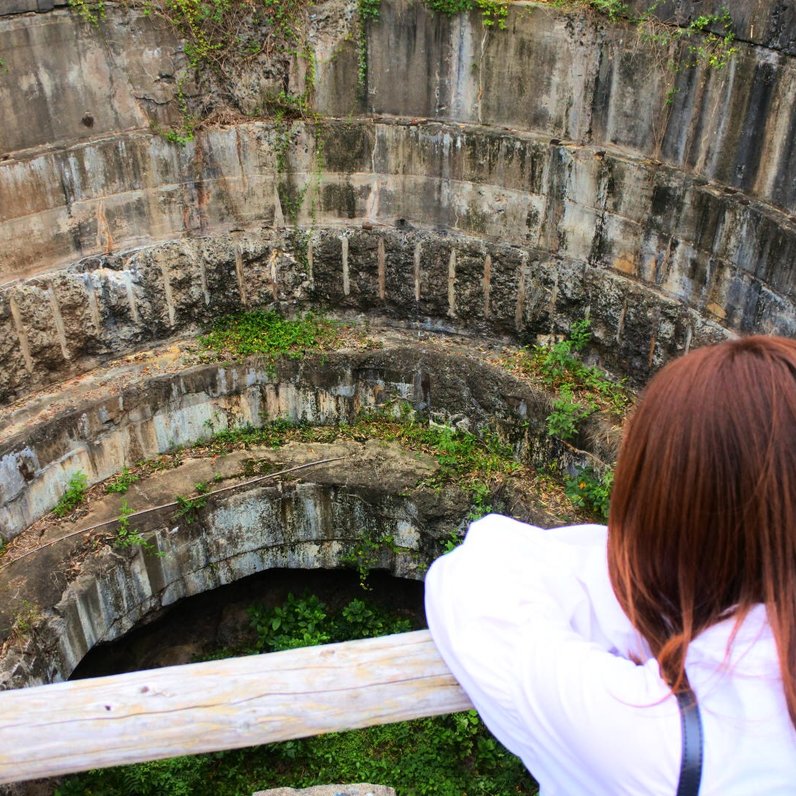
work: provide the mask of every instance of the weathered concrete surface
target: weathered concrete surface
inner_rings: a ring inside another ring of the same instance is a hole
[[[396,0],[383,5],[379,24],[369,29],[369,111],[505,127],[602,147],[619,147],[638,158],[650,157],[717,182],[728,184],[792,210],[796,198],[794,124],[794,58],[770,50],[738,43],[738,52],[727,69],[683,68],[676,72],[670,67],[686,60],[685,48],[670,50],[643,39],[643,31],[631,25],[610,22],[598,15],[560,13],[543,4],[511,4],[507,31],[483,31],[476,14],[451,18],[435,14],[413,0]],[[666,99],[672,89],[677,90],[671,103]]]
[[[790,259],[794,238],[779,237],[777,249],[763,236],[772,227],[752,212],[736,215],[720,195],[705,194],[698,213],[672,214],[685,238],[657,230],[655,220],[645,227],[617,214],[574,206],[565,199],[551,205],[550,215],[560,214],[560,227],[547,231],[543,222],[535,222],[533,235],[554,236],[558,251],[432,231],[403,223],[396,227],[251,233],[190,240],[87,260],[75,267],[6,287],[0,294],[0,397],[6,401],[39,387],[93,369],[97,363],[196,329],[224,312],[269,305],[286,312],[309,307],[383,314],[422,327],[507,336],[531,342],[539,335],[566,333],[573,320],[589,314],[595,329],[595,349],[607,367],[641,382],[671,357],[692,347],[721,339],[738,330],[792,334],[795,323]],[[614,225],[630,231],[639,250],[608,237]],[[681,190],[664,185],[645,192],[651,203]],[[488,201],[469,205],[502,226],[500,213],[487,216]],[[724,258],[699,247],[705,238],[726,254]],[[430,187],[423,179],[416,186],[419,196]],[[774,260],[783,264],[778,272],[767,273]],[[588,234],[577,222],[589,217]],[[396,201],[394,195],[382,196],[384,203]]]
[[[268,303],[284,310],[316,305],[384,312],[411,322],[530,339],[567,330],[572,320],[588,312],[595,321],[597,350],[609,366],[641,382],[671,356],[735,332],[794,333],[796,157],[794,59],[780,51],[742,44],[725,70],[668,69],[669,54],[640,39],[637,29],[527,3],[512,5],[507,31],[484,31],[477,16],[439,17],[411,0],[390,0],[368,28],[368,119],[359,117],[356,46],[350,42],[353,8],[335,0],[313,9],[308,40],[316,55],[315,107],[347,118],[310,124],[249,122],[205,130],[182,149],[151,133],[150,125],[177,122],[175,76],[184,66],[180,45],[162,24],[115,6],[97,29],[65,10],[0,19],[0,50],[9,53],[8,70],[0,80],[0,105],[5,111],[0,181],[0,402],[95,367],[98,362],[192,329],[226,311]],[[303,80],[298,61],[282,76],[297,91]],[[240,103],[260,90],[242,78]],[[782,14],[768,32],[780,41]]]
[[[7,413],[0,445],[0,537],[11,539],[54,506],[72,474],[82,470],[91,485],[112,476],[123,466],[205,438],[218,431],[262,424],[277,418],[314,424],[353,423],[360,412],[370,409],[400,414],[405,403],[426,418],[455,423],[473,430],[491,426],[514,444],[520,459],[537,467],[570,455],[547,435],[544,422],[552,404],[548,394],[489,363],[487,353],[476,347],[427,337],[425,342],[409,342],[406,336],[393,335],[383,349],[333,352],[299,361],[283,360],[273,372],[255,359],[239,364],[188,366],[169,359],[165,367],[177,372],[158,376],[149,372],[158,365],[156,359],[145,359],[127,375],[114,370],[116,382],[101,381],[93,394],[85,395],[79,386],[64,390],[60,405],[47,402]]]
[[[27,543],[38,549],[26,558],[14,559],[26,547],[16,545],[2,565],[0,627],[8,645],[0,665],[0,687],[16,687],[66,678],[89,649],[97,643],[121,637],[141,619],[182,598],[201,593],[268,569],[333,569],[362,562],[368,568],[384,569],[400,577],[421,578],[428,564],[439,552],[438,541],[461,522],[467,511],[468,497],[455,489],[442,494],[418,484],[437,467],[433,458],[408,452],[395,445],[371,441],[363,444],[347,443],[292,445],[276,450],[254,448],[219,459],[187,460],[176,470],[159,473],[138,484],[124,497],[134,511],[191,492],[194,482],[220,475],[223,486],[251,477],[251,465],[274,473],[298,464],[338,457],[345,459],[210,497],[207,505],[192,518],[181,517],[170,509],[130,522],[137,529],[150,535],[159,555],[135,547],[126,550],[112,547],[113,530],[90,535],[69,537],[70,532],[119,515],[120,496],[104,496],[75,522],[66,521],[31,529]],[[39,607],[34,631],[9,637],[9,628],[16,613],[26,604]]]

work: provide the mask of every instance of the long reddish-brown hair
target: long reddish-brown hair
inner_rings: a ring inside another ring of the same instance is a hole
[[[676,692],[687,684],[684,665],[689,643],[704,629],[732,615],[739,624],[755,604],[764,603],[776,643],[790,717],[796,727],[796,341],[770,337],[750,337],[699,349],[667,365],[647,386],[631,419],[619,454],[609,515],[608,562],[612,587],[629,618],[649,644],[667,682]]]

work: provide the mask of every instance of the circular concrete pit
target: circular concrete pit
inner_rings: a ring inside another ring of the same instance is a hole
[[[326,441],[293,440],[278,448],[232,446],[223,457],[196,443],[214,433],[283,420],[336,427],[371,411],[500,435],[525,471],[507,478],[499,507],[545,525],[561,521],[572,509],[545,499],[531,473],[612,461],[616,439],[597,416],[570,445],[549,437],[545,423],[556,395],[512,372],[500,355],[516,346],[559,339],[586,316],[593,332],[586,358],[639,386],[673,355],[742,332],[794,334],[796,159],[793,23],[774,3],[763,9],[743,1],[733,9],[737,40],[729,66],[670,69],[667,55],[629,23],[523,1],[510,6],[506,30],[485,29],[476,13],[445,18],[410,0],[382,0],[381,16],[362,28],[368,67],[361,87],[355,4],[332,0],[313,5],[305,31],[315,79],[305,119],[272,118],[257,112],[269,80],[294,92],[307,83],[303,57],[260,63],[228,87],[188,68],[182,41],[131,4],[110,5],[100,26],[87,25],[61,3],[0,9],[0,100],[4,121],[0,150],[0,532],[8,547],[0,562],[0,614],[4,644],[0,688],[66,679],[87,651],[181,599],[274,567],[351,567],[367,541],[366,565],[415,579],[469,512],[470,498],[453,484],[437,492],[426,484],[439,465],[435,458],[392,441],[339,435]],[[189,341],[224,314],[262,307],[290,314],[315,309],[356,322],[368,343],[269,367],[259,360],[202,361]],[[170,506],[133,519],[155,548],[119,550],[103,521],[118,518],[123,497],[104,494],[103,482],[140,461],[164,461],[164,470],[149,469],[125,497],[133,511],[173,502],[201,481],[223,490],[188,518]],[[89,507],[59,521],[48,515],[78,470],[91,487]],[[181,146],[156,132],[181,123],[184,103],[220,112]],[[273,480],[246,484],[257,466],[289,471]],[[675,3],[673,22],[687,27],[688,14]]]

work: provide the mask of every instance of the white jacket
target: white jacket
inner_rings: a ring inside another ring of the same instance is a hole
[[[611,795],[627,794],[673,796],[678,783],[681,752],[681,726],[676,700],[660,677],[658,664],[623,612],[609,583],[606,556],[607,528],[590,524],[545,531],[495,514],[473,523],[462,546],[434,562],[426,578],[426,611],[431,632],[441,654],[496,738],[521,758],[541,786],[542,796]],[[742,625],[727,656],[733,620],[721,622],[701,634],[689,647],[687,672],[701,709],[705,743],[701,796],[796,794],[796,733],[790,723],[782,690],[775,644],[762,605],[754,609]],[[631,661],[632,656],[645,662],[639,666]]]

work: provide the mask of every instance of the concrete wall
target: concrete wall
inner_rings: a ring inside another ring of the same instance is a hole
[[[93,645],[121,637],[143,619],[182,598],[202,593],[255,573],[277,568],[332,569],[344,566],[369,532],[376,540],[386,535],[393,543],[373,549],[372,567],[387,570],[398,577],[421,578],[433,557],[430,551],[436,539],[451,530],[425,513],[407,496],[398,496],[373,487],[308,482],[277,487],[261,486],[216,500],[203,511],[200,522],[180,521],[177,527],[166,517],[153,538],[161,557],[138,548],[120,552],[107,547],[98,554],[81,561],[56,605],[42,605],[43,615],[34,635],[15,640],[0,656],[0,690],[65,680]],[[409,492],[414,484],[408,480],[402,487]]]
[[[0,284],[1,399],[8,400],[42,384],[84,371],[101,359],[171,335],[220,311],[263,302],[365,306],[371,299],[410,320],[532,337],[565,331],[573,317],[594,312],[600,353],[606,363],[641,381],[671,355],[732,332],[794,332],[793,260],[796,255],[796,115],[794,65],[780,14],[757,44],[738,42],[738,53],[726,69],[687,68],[672,74],[665,52],[642,40],[634,27],[528,3],[512,4],[506,31],[485,31],[477,14],[444,18],[409,0],[385,0],[379,21],[368,23],[367,114],[359,113],[355,46],[350,41],[350,11],[330,2],[314,9],[322,20],[310,36],[317,57],[316,106],[325,114],[345,117],[316,124],[249,122],[209,129],[184,148],[167,142],[149,128],[180,119],[174,98],[185,56],[168,29],[131,11],[113,7],[97,29],[65,10],[0,18],[0,53],[8,65],[0,80]],[[296,223],[328,241],[315,250],[316,284],[308,279],[301,238],[277,232]],[[348,245],[374,252],[368,265],[333,244],[334,232],[363,227]],[[504,306],[491,300],[488,270],[510,285]],[[464,297],[489,293],[474,316]],[[445,258],[457,250],[458,265],[427,258],[432,249]],[[448,279],[463,309],[460,313],[448,300]],[[412,234],[421,253],[404,251]],[[481,264],[465,265],[474,246]],[[296,83],[298,65],[284,78]]]
[[[85,472],[89,485],[111,477],[125,465],[147,459],[180,446],[189,446],[217,431],[248,426],[259,427],[276,418],[315,424],[354,423],[360,412],[370,409],[399,413],[404,401],[424,416],[443,422],[452,415],[475,429],[489,425],[514,443],[519,458],[538,467],[557,461],[569,463],[573,457],[546,433],[545,419],[550,410],[550,399],[544,392],[536,391],[501,370],[473,360],[464,361],[452,352],[428,352],[419,347],[391,347],[368,353],[336,353],[300,362],[282,362],[278,372],[269,371],[257,359],[241,365],[208,365],[185,369],[172,375],[139,379],[131,386],[103,399],[89,401],[51,416],[25,417],[7,427],[8,435],[0,445],[0,538],[10,540],[51,509],[62,495],[72,473]]]

